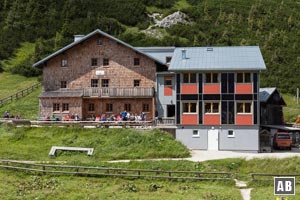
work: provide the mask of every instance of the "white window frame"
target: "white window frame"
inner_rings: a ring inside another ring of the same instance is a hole
[[[192,137],[195,138],[199,138],[200,137],[200,133],[199,130],[194,129],[192,133]],[[193,134],[196,132],[197,132],[197,134]]]
[[[230,128],[227,132],[227,137],[230,138],[235,138],[235,131],[231,129]],[[232,131],[232,134],[229,134],[230,131]]]

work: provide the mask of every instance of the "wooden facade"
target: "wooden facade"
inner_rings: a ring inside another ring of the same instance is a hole
[[[53,115],[62,120],[65,115],[77,114],[81,119],[85,119],[91,116],[104,114],[108,115],[117,114],[125,110],[133,114],[139,114],[144,111],[149,119],[154,118],[154,96],[155,78],[157,67],[157,61],[140,52],[116,39],[108,36],[100,31],[95,31],[93,34],[69,45],[41,61],[38,66],[43,67],[43,84],[44,90],[40,97],[40,118]]]

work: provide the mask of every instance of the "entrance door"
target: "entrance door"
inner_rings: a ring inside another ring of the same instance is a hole
[[[218,139],[219,133],[217,129],[211,129],[209,130],[208,131],[208,150],[218,150],[219,148],[219,144]]]
[[[167,105],[167,117],[174,117],[175,115],[175,105]]]

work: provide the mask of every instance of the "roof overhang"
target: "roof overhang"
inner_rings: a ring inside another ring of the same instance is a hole
[[[167,64],[163,63],[159,60],[152,56],[145,53],[137,48],[134,47],[112,36],[98,29],[96,29],[96,30],[90,33],[70,44],[55,52],[43,59],[33,64],[32,67],[39,67],[52,58],[58,55],[75,46],[79,44],[93,36],[97,34],[99,34],[111,39],[116,42],[125,46],[131,49],[137,53],[138,53],[147,57],[160,64],[165,65]]]

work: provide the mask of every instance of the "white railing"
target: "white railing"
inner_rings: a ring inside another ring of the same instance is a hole
[[[153,97],[154,95],[154,88],[152,87],[139,87],[115,88],[107,87],[101,88],[96,87],[92,88],[85,88],[84,91],[84,96],[89,96],[108,97]]]
[[[158,126],[166,126],[175,125],[175,119],[174,117],[170,117],[162,118],[158,117],[160,118],[155,119],[155,125]]]

